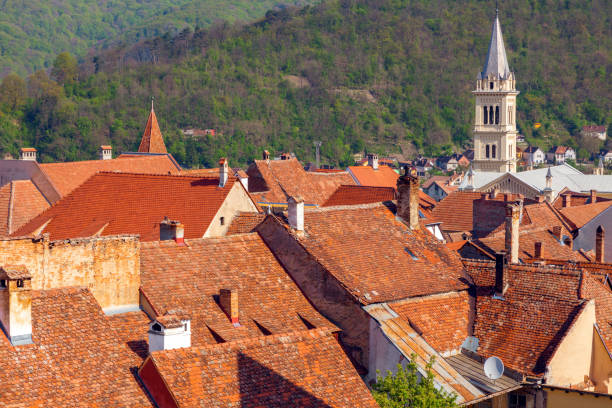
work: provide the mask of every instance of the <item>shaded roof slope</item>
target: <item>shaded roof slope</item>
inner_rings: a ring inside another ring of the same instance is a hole
[[[206,406],[277,407],[369,407],[374,408],[378,406],[337,342],[328,330],[318,329],[243,341],[232,342],[212,346],[187,348],[155,352],[150,355],[168,388],[180,406],[185,408]]]
[[[153,153],[167,153],[166,148],[161,131],[159,127],[155,113],[152,106],[145,128],[138,151],[140,152]]]
[[[0,331],[0,381],[2,385],[0,396],[0,405],[4,407],[24,407],[43,406],[66,407],[70,406],[89,407],[153,407],[130,370],[134,362],[126,345],[118,340],[93,296],[86,288],[67,288],[42,291],[32,291],[32,312],[33,344],[13,347],[4,334]]]
[[[0,188],[0,235],[7,235],[16,230],[51,206],[35,185],[29,180],[16,180],[7,184]]]
[[[395,188],[391,187],[359,186],[351,185],[342,185],[334,192],[322,206],[323,207],[345,205],[366,204],[387,201],[395,200]]]
[[[179,220],[185,227],[185,238],[202,237],[235,182],[235,178],[229,178],[224,188],[218,187],[218,179],[197,177],[116,173],[98,173],[46,211],[17,231],[15,236],[32,234],[46,224],[42,232],[49,233],[52,240],[89,236],[99,233],[102,229],[101,235],[139,234],[142,241],[159,240],[159,223],[166,217],[173,220]]]
[[[219,337],[226,341],[261,336],[266,329],[273,334],[308,328],[308,324],[318,327],[334,327],[314,309],[275,258],[257,233],[215,238],[186,240],[186,245],[178,246],[172,241],[148,242],[141,245],[141,288],[159,316],[171,310],[181,310],[190,316],[192,321],[192,344],[196,346],[217,342]],[[220,289],[237,289],[240,327],[234,327],[217,302]]]

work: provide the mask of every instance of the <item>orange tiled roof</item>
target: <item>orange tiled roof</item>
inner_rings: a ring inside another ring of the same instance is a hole
[[[152,352],[151,359],[172,395],[181,407],[199,407],[204,405],[233,406],[257,406],[274,408],[287,407],[378,407],[369,391],[330,332],[324,329],[317,329],[217,345]],[[144,371],[147,361],[139,371]]]
[[[580,290],[583,273],[578,269],[570,267],[512,265],[506,268],[508,287],[503,300],[493,298],[495,275],[495,262],[464,261],[466,268],[477,286],[476,313],[474,328],[474,335],[479,341],[478,354],[486,358],[494,355],[500,357],[507,367],[531,375],[539,376],[544,375],[547,364],[582,309],[586,298],[586,292]],[[596,311],[598,302],[596,298]]]
[[[6,230],[2,225],[4,218],[0,224],[3,228],[0,232],[7,235],[16,230],[51,206],[34,184],[29,180],[15,180],[0,189],[0,197],[3,213],[6,207],[6,212],[8,213]],[[5,189],[10,189],[10,197],[9,206],[4,207],[5,202],[2,198]]]
[[[349,166],[349,170],[355,178],[359,185],[366,186],[391,187],[396,188],[399,174],[390,167],[381,164],[376,171],[370,166]]]
[[[122,343],[127,345],[132,353],[131,356],[135,366],[140,365],[142,361],[148,354],[148,325],[151,321],[144,311],[135,311],[110,315],[106,317],[109,323],[115,331],[117,337]]]
[[[185,227],[185,238],[202,237],[234,184],[235,178],[229,178],[224,188],[218,187],[218,178],[209,178],[178,176],[118,173],[98,173],[46,211],[17,231],[15,236],[32,234],[46,224],[43,232],[48,233],[53,240],[90,236],[103,229],[101,235],[139,234],[142,241],[159,240],[159,223],[166,217],[173,220],[179,220]]]
[[[575,229],[583,228],[582,227],[594,218],[612,206],[612,201],[604,201],[600,202],[597,202],[593,204],[589,204],[578,206],[573,206],[559,209],[559,211],[562,215],[570,224]]]
[[[425,295],[462,289],[466,286],[460,280],[463,276],[463,269],[458,255],[449,249],[426,230],[412,231],[407,225],[396,219],[395,214],[382,204],[371,204],[338,209],[334,207],[306,210],[304,216],[305,234],[293,234],[303,247],[361,303],[365,304],[402,299],[407,297]]]
[[[597,330],[608,351],[611,359],[612,357],[612,291],[609,286],[605,286],[601,279],[588,273],[583,275],[581,296],[587,299],[595,299],[596,313],[596,318],[598,325]]]
[[[0,330],[0,381],[2,385],[0,396],[0,405],[4,407],[40,407],[44,406],[63,407],[73,406],[104,407],[114,406],[129,407],[153,407],[130,370],[136,361],[131,358],[129,349],[115,335],[104,314],[89,290],[81,288],[67,288],[32,292],[32,344],[13,347]]]
[[[267,331],[273,334],[305,329],[311,325],[317,327],[334,327],[331,323],[316,312],[267,247],[257,233],[215,238],[186,240],[186,246],[179,246],[170,241],[152,242],[143,243],[141,249],[141,289],[159,316],[170,310],[178,309],[188,314],[192,322],[192,345],[197,346],[216,343],[221,339],[228,341],[261,336]],[[222,289],[237,289],[240,327],[234,327],[217,302],[217,297]]]
[[[563,196],[569,194],[571,202],[571,206],[579,206],[587,204],[592,204],[591,199],[591,195],[583,193],[575,192],[567,190],[558,194],[553,202],[554,207],[559,210],[563,208]],[[596,203],[607,201],[612,201],[612,199],[604,197],[600,195],[596,195]]]
[[[470,308],[469,295],[467,291],[459,291],[424,297],[414,298],[388,304],[399,316],[407,320],[414,329],[421,334],[428,344],[440,353],[449,352],[460,349],[463,342],[469,335],[469,318]]]
[[[353,185],[342,185],[334,192],[322,206],[323,207],[345,205],[366,204],[387,201],[395,200],[395,188],[391,187],[359,186]]]
[[[227,231],[226,235],[232,235],[237,234],[248,233],[253,232],[254,228],[262,222],[265,217],[265,213],[254,213],[242,212],[235,216]]]
[[[58,163],[48,163],[40,164],[41,169],[48,177],[61,196],[65,196],[96,173],[106,171],[133,173],[156,174],[175,174],[180,170],[170,156],[166,155],[123,155],[116,159],[82,161]]]
[[[257,160],[246,169],[249,177],[249,190],[258,202],[281,203],[286,203],[289,197],[298,195],[304,198],[306,204],[312,204],[321,205],[333,194],[340,185],[355,185],[354,181],[348,172],[321,173],[317,172],[306,172],[300,162],[295,157],[284,160]]]
[[[152,108],[146,124],[145,130],[142,137],[138,152],[155,153],[167,153],[166,147],[163,138],[161,131],[159,127],[155,113]]]

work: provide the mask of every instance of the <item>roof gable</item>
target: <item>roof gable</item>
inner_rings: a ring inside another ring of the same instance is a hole
[[[161,131],[159,127],[155,113],[152,106],[145,128],[138,151],[140,152],[155,153],[167,153],[166,148]]]

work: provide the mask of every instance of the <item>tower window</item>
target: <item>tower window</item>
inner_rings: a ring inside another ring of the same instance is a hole
[[[225,219],[224,217],[220,217],[220,224],[221,226],[225,225]]]
[[[509,154],[511,159],[514,158],[514,153],[513,146],[511,143],[509,146]]]
[[[508,108],[508,124],[512,124],[513,123],[512,114],[512,108],[510,105]]]
[[[492,158],[496,158],[496,145],[492,145]]]
[[[493,89],[494,87],[494,83],[492,82],[490,82],[490,89]]]
[[[489,124],[493,124],[494,122],[494,113],[493,108],[491,105],[489,108]]]
[[[495,124],[499,124],[499,106],[496,106],[495,113]]]
[[[488,111],[487,106],[484,106],[484,124],[488,124]]]
[[[486,155],[485,153],[486,158],[489,158],[490,156],[490,146],[488,145],[486,145],[486,150],[485,148]]]

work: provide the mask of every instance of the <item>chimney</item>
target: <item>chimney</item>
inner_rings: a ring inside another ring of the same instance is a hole
[[[281,160],[289,160],[291,158],[291,154],[289,153],[284,153],[282,154],[281,155]]]
[[[170,240],[174,240],[178,245],[184,245],[184,226],[179,221],[169,220],[166,216],[160,224],[160,241]]]
[[[505,250],[509,257],[508,261],[511,263],[518,263],[519,245],[519,227],[520,211],[519,206],[513,204],[509,204],[506,206],[505,227]]]
[[[378,168],[378,155],[376,154],[371,153],[367,155],[368,162],[368,166],[372,167],[375,170],[379,169]]]
[[[100,159],[103,160],[108,160],[112,159],[112,146],[108,145],[104,145],[100,146]]]
[[[0,268],[0,322],[12,345],[15,346],[28,344],[32,344],[32,326],[31,303],[31,276],[25,266],[20,265],[16,266],[7,266]]]
[[[191,346],[191,323],[189,318],[185,316],[181,316],[174,314],[167,314],[156,318],[149,324],[148,338],[149,342],[149,353],[160,350],[167,350],[181,348],[186,348]]]
[[[552,232],[555,237],[558,241],[561,241],[562,233],[562,227],[557,225],[552,228]]]
[[[298,196],[294,197],[290,197],[288,200],[288,213],[289,223],[291,227],[297,231],[304,231],[304,201],[301,197]]]
[[[232,324],[236,327],[240,326],[239,319],[239,314],[238,293],[236,289],[221,289],[220,291],[219,302],[222,309],[226,313]]]
[[[544,258],[543,253],[542,242],[535,242],[534,247],[534,258],[536,259],[540,259]]]
[[[37,150],[34,148],[21,148],[20,151],[20,160],[27,161],[36,161],[37,159]]]
[[[596,203],[597,201],[597,191],[593,189],[591,189],[590,192],[590,203]]]
[[[507,280],[506,271],[506,254],[503,252],[497,252],[495,255],[495,294],[499,296],[503,295],[507,289],[508,285],[506,281]]]
[[[599,263],[604,263],[604,252],[605,236],[605,232],[601,224],[596,231],[595,254],[595,261]]]
[[[265,150],[263,152],[263,160],[269,161],[270,156],[269,151]]]
[[[228,179],[228,160],[225,158],[221,158],[219,161],[219,187],[225,187],[226,184]]]
[[[414,169],[409,170],[408,166],[404,166],[405,174],[401,176],[397,179],[397,216],[406,221],[412,230],[416,230],[420,228],[419,217],[419,179]]]
[[[545,197],[542,195],[537,195],[535,198],[538,203],[543,203],[545,201]]]
[[[564,208],[571,207],[571,194],[569,193],[567,193],[562,195],[562,207]]]
[[[490,193],[490,195],[491,199],[495,199],[497,196],[499,192],[498,188],[494,188]]]

